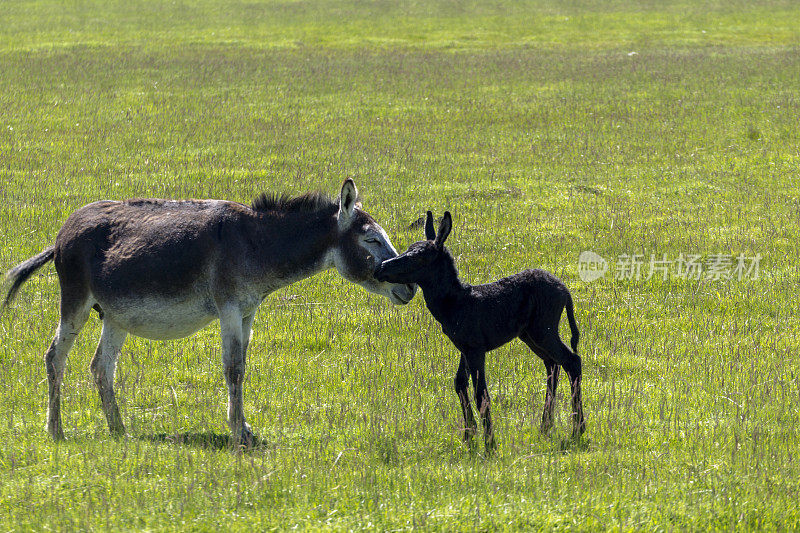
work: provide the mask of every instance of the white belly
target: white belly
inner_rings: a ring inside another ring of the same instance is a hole
[[[213,303],[200,298],[179,300],[151,296],[146,297],[117,299],[112,302],[98,302],[103,310],[105,320],[109,320],[131,334],[145,338],[159,340],[173,339],[186,337],[198,331],[217,318],[216,310]]]

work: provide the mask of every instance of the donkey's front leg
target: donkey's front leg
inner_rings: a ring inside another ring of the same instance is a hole
[[[240,310],[236,306],[229,305],[222,309],[220,315],[224,372],[228,389],[228,423],[234,439],[238,439],[240,443],[246,446],[252,446],[254,439],[250,427],[246,422],[243,411],[243,384],[246,360],[245,354],[252,318],[246,323]],[[247,324],[247,339],[244,338],[244,329]]]

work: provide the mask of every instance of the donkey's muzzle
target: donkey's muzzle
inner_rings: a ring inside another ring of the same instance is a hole
[[[391,290],[391,294],[395,297],[392,300],[394,304],[404,305],[410,302],[413,298],[417,290],[417,286],[413,284],[399,284]]]

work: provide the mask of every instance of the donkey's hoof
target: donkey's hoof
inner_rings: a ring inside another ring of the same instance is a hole
[[[549,433],[553,426],[553,424],[551,420],[543,420],[540,426],[540,432],[544,435],[550,434]]]
[[[53,429],[53,428],[47,430],[51,438],[55,442],[61,442],[65,440],[65,436],[63,431],[60,427]]]
[[[257,438],[250,428],[249,424],[245,424],[242,429],[240,434],[239,441],[239,446],[246,448],[251,448],[255,446],[257,442]]]

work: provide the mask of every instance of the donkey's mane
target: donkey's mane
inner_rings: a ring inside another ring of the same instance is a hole
[[[338,205],[337,203],[328,196],[319,192],[310,192],[292,198],[288,193],[262,193],[252,200],[251,207],[253,210],[263,212],[297,212],[304,213],[320,211],[320,210]]]

